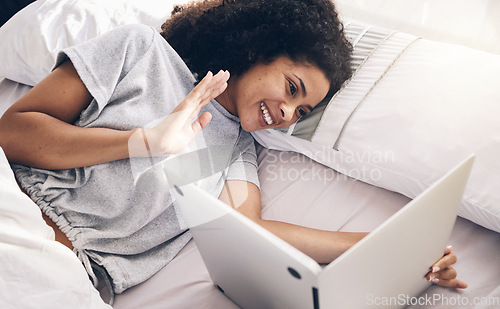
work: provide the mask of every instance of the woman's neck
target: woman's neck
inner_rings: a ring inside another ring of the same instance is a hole
[[[216,101],[230,113],[236,116],[238,116],[237,109],[235,105],[231,99],[231,97],[230,93],[232,88],[231,84],[232,86],[231,79],[228,81],[228,85],[224,92],[219,95],[219,96],[215,98]]]

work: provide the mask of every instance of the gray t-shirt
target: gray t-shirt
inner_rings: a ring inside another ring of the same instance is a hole
[[[13,166],[16,176],[22,187],[40,207],[60,228],[72,242],[76,252],[91,274],[89,263],[105,268],[111,280],[114,292],[119,293],[149,278],[169,262],[192,237],[179,220],[168,189],[156,173],[151,172],[151,158],[131,158],[86,167],[63,170],[46,170],[17,165]],[[186,96],[194,87],[195,79],[183,61],[162,37],[152,28],[139,25],[122,27],[79,45],[65,49],[59,55],[56,66],[69,58],[94,99],[81,114],[75,125],[83,127],[103,127],[121,130],[154,126],[166,117]],[[241,129],[238,118],[232,115],[216,102],[212,101],[201,111],[210,111],[213,116],[212,121],[196,138],[190,146],[190,151],[216,145],[222,145],[239,151],[224,173],[218,172],[212,175],[202,175],[196,183],[212,195],[219,196],[225,180],[243,180],[258,184],[255,150],[252,137]],[[154,158],[155,162],[170,158]]]

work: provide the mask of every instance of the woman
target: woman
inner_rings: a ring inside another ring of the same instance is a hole
[[[262,220],[260,216],[260,200],[253,141],[248,132],[268,128],[288,126],[309,112],[330,93],[334,93],[350,75],[349,64],[351,48],[345,37],[333,4],[328,0],[286,0],[236,1],[225,0],[197,2],[175,8],[172,17],[163,25],[161,35],[144,26],[126,26],[61,52],[53,72],[10,108],[0,120],[0,144],[13,166],[20,185],[41,208],[54,228],[62,231],[61,240],[73,247],[92,277],[97,269],[110,279],[114,292],[119,293],[149,278],[173,258],[191,238],[182,227],[160,174],[151,172],[151,166],[180,152],[222,144],[240,151],[224,172],[200,177],[199,185],[321,263],[332,261],[367,234],[322,231],[279,222]],[[457,280],[453,265],[457,257],[447,249],[443,258],[434,265],[427,278],[440,285],[464,288],[466,284]],[[197,76],[205,76],[194,88]]]

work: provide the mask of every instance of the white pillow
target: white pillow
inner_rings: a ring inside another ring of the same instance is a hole
[[[477,154],[476,160],[459,213],[462,217],[500,233],[500,92],[497,88],[500,84],[500,56],[460,46],[430,41],[397,33],[390,36],[371,53],[358,69],[354,76],[333,98],[323,112],[318,126],[304,139],[275,130],[270,130],[255,132],[256,139],[267,148],[298,151],[338,171],[368,183],[401,193],[412,199],[472,152]]]
[[[161,25],[171,13],[174,1],[154,0],[87,0],[83,1],[75,0],[38,0],[29,5],[15,15],[0,28],[0,36],[2,43],[0,47],[0,76],[25,84],[33,86],[46,76],[50,71],[55,62],[56,55],[61,49],[84,41],[122,25],[137,23],[145,24],[160,30]],[[187,0],[176,0],[175,3],[187,2]]]

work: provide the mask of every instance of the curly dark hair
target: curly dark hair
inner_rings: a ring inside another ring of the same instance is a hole
[[[307,62],[316,66],[322,70],[330,81],[330,93],[338,90],[344,81],[351,77],[350,60],[352,47],[345,37],[344,29],[334,5],[330,0],[205,0],[174,7],[172,15],[162,26],[162,35],[183,59],[193,73],[201,78],[209,71],[216,72],[222,69],[227,69],[234,75],[241,75],[257,62],[269,63],[281,56],[287,56],[295,62]]]

